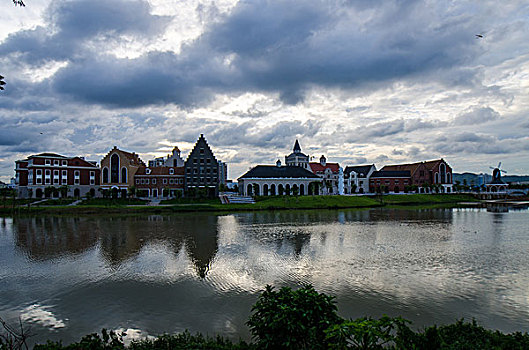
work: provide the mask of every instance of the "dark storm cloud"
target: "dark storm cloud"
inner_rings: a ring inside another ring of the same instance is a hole
[[[24,62],[34,65],[53,60],[68,61],[68,65],[51,78],[54,91],[88,103],[125,107],[172,103],[188,106],[206,104],[217,93],[240,93],[249,91],[278,93],[283,102],[293,104],[303,100],[305,91],[313,86],[352,88],[375,82],[382,82],[426,72],[456,68],[475,55],[478,46],[472,35],[475,18],[459,15],[455,21],[445,7],[411,1],[329,3],[325,1],[240,1],[231,12],[210,25],[202,36],[182,48],[182,53],[153,51],[133,60],[99,54],[90,43],[117,40],[122,33],[140,40],[160,33],[167,23],[167,18],[151,15],[148,3],[141,1],[121,1],[83,0],[70,2],[54,2],[47,18],[49,26],[23,31],[10,35],[0,46],[0,55],[18,55]]]

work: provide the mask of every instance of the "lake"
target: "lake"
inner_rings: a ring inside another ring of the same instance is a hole
[[[222,334],[234,339],[250,339],[245,323],[260,291],[268,284],[294,287],[310,283],[319,291],[336,296],[339,314],[345,317],[400,315],[412,321],[414,327],[434,324],[451,323],[460,318],[475,319],[484,326],[508,332],[517,330],[529,331],[529,210],[491,213],[483,209],[370,209],[257,212],[217,215],[200,213],[165,216],[124,217],[116,216],[56,217],[51,216],[0,218],[0,317],[15,324],[20,317],[35,335],[31,342],[62,339],[65,344],[79,340],[81,336],[101,329],[126,330],[131,338],[190,330],[210,334]]]

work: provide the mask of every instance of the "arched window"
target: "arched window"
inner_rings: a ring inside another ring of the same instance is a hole
[[[104,167],[103,169],[102,182],[104,183],[108,183],[109,181],[109,171],[107,167]]]
[[[263,187],[263,195],[265,196],[269,195],[269,191],[268,184],[265,184]]]
[[[276,185],[274,184],[272,184],[270,188],[271,195],[276,195]]]
[[[121,183],[125,183],[129,182],[127,180],[127,170],[124,166],[121,170]]]
[[[444,163],[441,163],[439,167],[440,175],[440,183],[445,183],[447,182],[446,171],[446,167]]]
[[[300,188],[299,193],[301,195],[305,195],[305,188],[303,184],[300,184]]]
[[[114,153],[111,157],[111,183],[118,183],[119,181],[119,168],[120,162],[118,154]]]
[[[252,186],[253,185],[249,184],[247,186],[247,195],[251,195],[252,193]]]

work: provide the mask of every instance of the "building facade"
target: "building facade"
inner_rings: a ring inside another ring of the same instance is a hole
[[[279,160],[275,166],[271,165],[258,165],[247,172],[238,179],[239,194],[251,196],[288,195],[314,195],[319,194],[322,180],[319,176],[304,168],[297,166],[282,166]]]
[[[209,197],[214,197],[218,196],[219,188],[219,164],[207,142],[202,133],[190,153],[184,164],[185,172],[185,188],[186,196],[193,197],[200,195],[205,195]]]
[[[134,177],[137,171],[141,167],[145,167],[145,164],[136,153],[132,153],[121,150],[115,146],[101,161],[101,183],[100,187],[102,191],[117,191],[118,195],[122,197],[126,197],[130,187],[135,186]]]
[[[135,181],[136,196],[140,197],[159,198],[167,198],[182,197],[184,192],[184,183],[185,179],[184,172],[184,167],[173,167],[162,166],[158,167],[139,167],[134,177]]]
[[[328,163],[324,155],[321,155],[319,163],[313,162],[309,162],[309,170],[311,171],[322,179],[322,185],[320,189],[320,194],[324,195],[328,195],[341,194],[339,189],[340,177],[344,175],[340,171],[340,167],[338,163]]]
[[[430,161],[406,164],[384,166],[381,170],[384,171],[409,171],[411,178],[411,185],[416,186],[420,193],[428,193],[434,191],[444,193],[453,193],[453,188],[452,169],[444,159],[439,159]]]
[[[100,170],[96,162],[86,160],[82,157],[68,157],[53,153],[42,153],[37,155],[33,155],[23,160],[19,160],[15,162],[15,181],[18,197],[24,198],[61,197],[79,197],[87,195],[96,196],[98,193],[100,178]]]
[[[409,187],[412,181],[410,171],[406,170],[402,171],[386,171],[382,170],[380,171],[374,171],[371,176],[369,180],[370,187],[369,192],[374,193],[403,193],[408,192]]]
[[[369,181],[371,176],[376,169],[375,165],[374,164],[370,165],[352,166],[347,166],[344,171],[344,194],[354,194],[356,193],[361,194],[370,192],[370,187]]]

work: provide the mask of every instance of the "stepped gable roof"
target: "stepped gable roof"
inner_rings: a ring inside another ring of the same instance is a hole
[[[370,165],[352,166],[347,166],[344,171],[344,175],[349,176],[351,172],[356,172],[359,176],[357,177],[361,177],[363,178],[367,177],[367,175],[372,167],[374,167],[374,164]]]
[[[246,178],[310,178],[319,179],[319,177],[310,171],[301,167],[295,166],[286,166],[264,165],[257,165],[239,178],[239,179]]]
[[[218,161],[209,145],[206,140],[203,134],[200,134],[200,136],[197,140],[193,148],[188,155],[187,160],[186,158],[185,163],[186,167],[190,161],[194,158],[200,155],[199,153],[200,148],[203,147],[205,152],[204,154],[211,157],[212,158],[217,162]]]
[[[398,178],[396,177],[403,178],[407,178],[411,177],[411,175],[410,171],[406,170],[390,170],[392,171],[384,170],[379,170],[381,171],[377,171],[373,172],[371,178]]]
[[[329,169],[334,173],[338,173],[340,168],[338,163],[326,163],[326,165],[322,165],[321,163],[311,162],[309,165],[313,173],[316,173],[323,172],[327,169]]]
[[[135,174],[136,175],[149,175],[153,176],[160,175],[184,175],[184,167],[167,167],[163,166],[151,167],[140,166]],[[174,174],[170,174],[170,169],[174,169]],[[147,169],[151,170],[151,174],[147,174]]]

